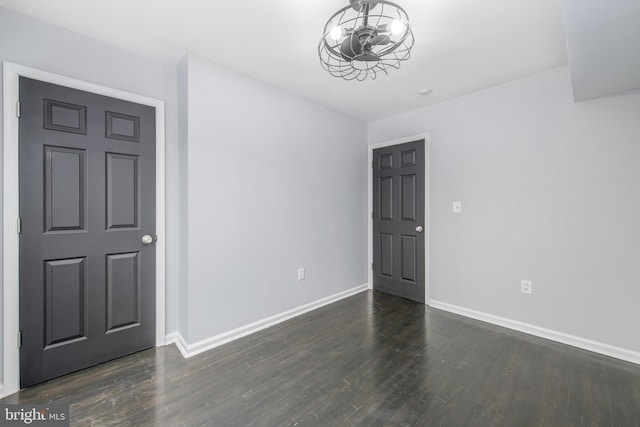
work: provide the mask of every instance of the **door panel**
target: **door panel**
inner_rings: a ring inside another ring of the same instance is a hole
[[[394,177],[381,177],[378,182],[379,182],[379,194],[380,200],[378,205],[379,207],[379,218],[385,220],[393,220],[394,208],[393,199]]]
[[[416,203],[416,175],[401,175],[401,196],[402,216],[402,220],[415,221],[417,220]]]
[[[53,260],[45,262],[45,292],[44,321],[46,334],[45,341],[45,349],[66,344],[87,338],[87,323],[86,308],[87,284],[86,257],[66,260]]]
[[[106,138],[115,139],[139,143],[139,139],[140,117],[131,116],[110,111],[106,111]]]
[[[401,250],[402,270],[401,279],[405,281],[417,282],[417,271],[416,267],[417,251],[417,237],[413,236],[401,235]]]
[[[106,153],[106,157],[107,207],[107,230],[117,229],[138,228],[138,223],[139,203],[141,196],[139,188],[138,156],[134,156],[111,153]]]
[[[424,227],[425,187],[424,140],[374,150],[373,175],[373,191],[374,213],[373,221],[374,263],[373,267],[374,289],[421,302],[425,302],[425,245],[423,232],[417,231],[416,226]]]
[[[380,249],[380,275],[389,277],[393,277],[394,255],[394,246],[393,242],[394,238],[393,234],[383,233],[379,233]]]
[[[155,113],[154,108],[20,77],[20,215],[22,222],[20,241],[20,323],[23,343],[20,353],[21,387],[27,386],[153,346],[155,342],[155,245],[142,245],[141,238],[144,234],[155,235]]]
[[[45,214],[45,232],[80,230],[85,230],[85,218],[87,210],[85,191],[87,178],[86,161],[86,150],[81,150],[50,146],[44,146],[45,162],[45,189]]]
[[[140,321],[139,310],[140,289],[139,252],[132,253],[107,255],[107,330],[109,333],[115,331],[120,328],[139,325]]]
[[[44,127],[47,129],[82,134],[86,134],[86,107],[81,105],[77,105],[46,99],[44,99],[45,119]]]

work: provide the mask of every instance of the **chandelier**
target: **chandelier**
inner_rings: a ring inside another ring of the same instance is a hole
[[[388,68],[399,68],[401,62],[409,58],[414,39],[407,13],[399,6],[391,1],[379,0],[350,0],[350,4],[336,12],[326,23],[318,48],[321,64],[331,75],[345,79],[363,81],[369,76],[374,80],[379,72],[387,73]]]

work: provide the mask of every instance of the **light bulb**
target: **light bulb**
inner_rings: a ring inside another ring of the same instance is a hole
[[[391,24],[390,29],[392,34],[394,35],[398,35],[402,33],[405,29],[405,25],[402,21],[398,20],[394,20]]]
[[[334,26],[331,30],[329,35],[332,39],[337,41],[338,40],[342,37],[342,28],[338,26]]]

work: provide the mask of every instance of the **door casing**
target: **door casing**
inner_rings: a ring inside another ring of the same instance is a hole
[[[368,245],[368,277],[369,289],[373,289],[373,273],[372,269],[373,257],[373,221],[372,217],[373,209],[373,171],[372,167],[373,161],[373,152],[375,149],[412,142],[418,140],[424,140],[425,145],[424,149],[425,157],[425,212],[424,236],[425,242],[425,304],[430,306],[429,281],[429,270],[430,224],[429,195],[430,194],[429,181],[430,170],[429,159],[429,133],[420,134],[372,144],[368,146]]]
[[[154,107],[156,119],[156,232],[158,239],[156,247],[156,346],[163,346],[165,342],[165,254],[166,248],[165,235],[165,136],[164,101],[98,85],[25,66],[4,62],[3,67],[3,304],[3,379],[0,397],[12,394],[19,390],[19,350],[17,344],[17,336],[19,328],[19,240],[17,230],[17,220],[19,216],[19,176],[18,172],[19,132],[19,121],[16,113],[19,96],[19,77],[25,77]]]

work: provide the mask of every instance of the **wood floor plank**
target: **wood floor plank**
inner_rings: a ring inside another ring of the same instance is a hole
[[[2,399],[2,403],[61,403],[70,405],[71,423],[75,426],[393,426],[640,426],[640,370],[639,366],[462,317],[377,292],[365,292],[185,360],[174,346],[147,350],[26,389]]]

